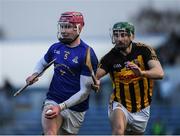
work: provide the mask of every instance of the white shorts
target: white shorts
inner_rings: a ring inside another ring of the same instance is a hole
[[[111,114],[115,109],[119,109],[122,110],[125,115],[127,123],[126,131],[133,132],[137,132],[141,133],[145,132],[146,127],[150,116],[150,106],[147,107],[138,112],[132,113],[127,110],[121,103],[113,101],[114,102],[110,104],[108,108],[108,116],[111,121]]]
[[[86,111],[82,112],[79,112],[68,109],[66,109],[60,112],[60,113],[63,118],[63,123],[60,129],[62,129],[68,132],[69,133],[73,134],[77,134],[80,128],[81,127],[84,120],[84,118]],[[45,108],[46,108],[52,105],[58,105],[55,101],[49,100],[45,100],[44,107]]]

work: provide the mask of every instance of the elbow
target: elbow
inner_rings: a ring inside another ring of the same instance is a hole
[[[81,100],[83,101],[87,99],[89,95],[89,93],[87,92],[82,92],[81,95]]]

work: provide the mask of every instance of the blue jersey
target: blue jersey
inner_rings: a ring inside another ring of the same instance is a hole
[[[79,91],[80,91],[80,75],[91,76],[91,73],[88,68],[85,64],[86,53],[87,49],[89,46],[81,40],[80,45],[71,48],[60,42],[53,44],[49,49],[45,55],[44,58],[48,63],[51,61],[56,58],[54,65],[54,74],[47,95],[47,99],[53,100],[58,103],[64,102],[66,100]],[[87,99],[79,104],[72,107],[69,109],[81,112],[87,110],[89,106],[89,96]],[[95,71],[96,73],[98,62],[98,60],[92,48],[91,49],[91,60],[94,72]]]

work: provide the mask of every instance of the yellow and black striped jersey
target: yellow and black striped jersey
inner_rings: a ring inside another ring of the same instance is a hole
[[[139,77],[134,74],[132,70],[126,68],[125,63],[129,61],[134,63],[139,66],[142,70],[147,70],[149,69],[148,65],[148,61],[151,60],[158,60],[157,56],[154,50],[148,46],[145,45],[141,43],[132,43],[132,48],[131,53],[126,56],[125,56],[119,52],[116,48],[114,48],[102,58],[100,62],[99,67],[103,69],[108,73],[109,73],[111,78],[113,82],[113,92],[110,99],[110,102],[115,101],[120,102],[123,106],[127,108],[127,110],[133,113],[139,111],[144,108],[150,105],[152,97],[153,81],[152,79],[147,78],[143,77]]]

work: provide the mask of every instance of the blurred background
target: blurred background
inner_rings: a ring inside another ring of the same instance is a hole
[[[135,36],[135,41],[143,42],[153,47],[156,51],[163,66],[165,73],[165,79],[155,82],[155,85],[151,110],[151,116],[147,127],[146,134],[180,134],[180,75],[180,52],[179,48],[180,44],[180,0],[67,0],[0,0],[0,108],[0,134],[25,134],[29,135],[42,133],[41,123],[40,119],[42,103],[45,97],[52,75],[52,68],[47,71],[40,79],[40,81],[26,89],[20,96],[13,97],[14,92],[24,85],[26,77],[31,74],[36,63],[53,43],[57,41],[56,35],[57,31],[57,22],[62,12],[69,11],[79,11],[83,13],[85,20],[85,26],[81,35],[82,39],[91,45],[95,51],[99,59],[113,47],[109,34],[109,30],[116,21],[128,21],[134,23],[136,30]],[[107,106],[112,89],[109,76],[106,76],[102,81],[101,93],[97,94],[92,91],[90,98],[90,108],[86,115],[85,121],[79,133],[86,135],[90,134],[94,135],[97,134],[106,135],[111,134],[111,129],[109,121],[107,117]]]

